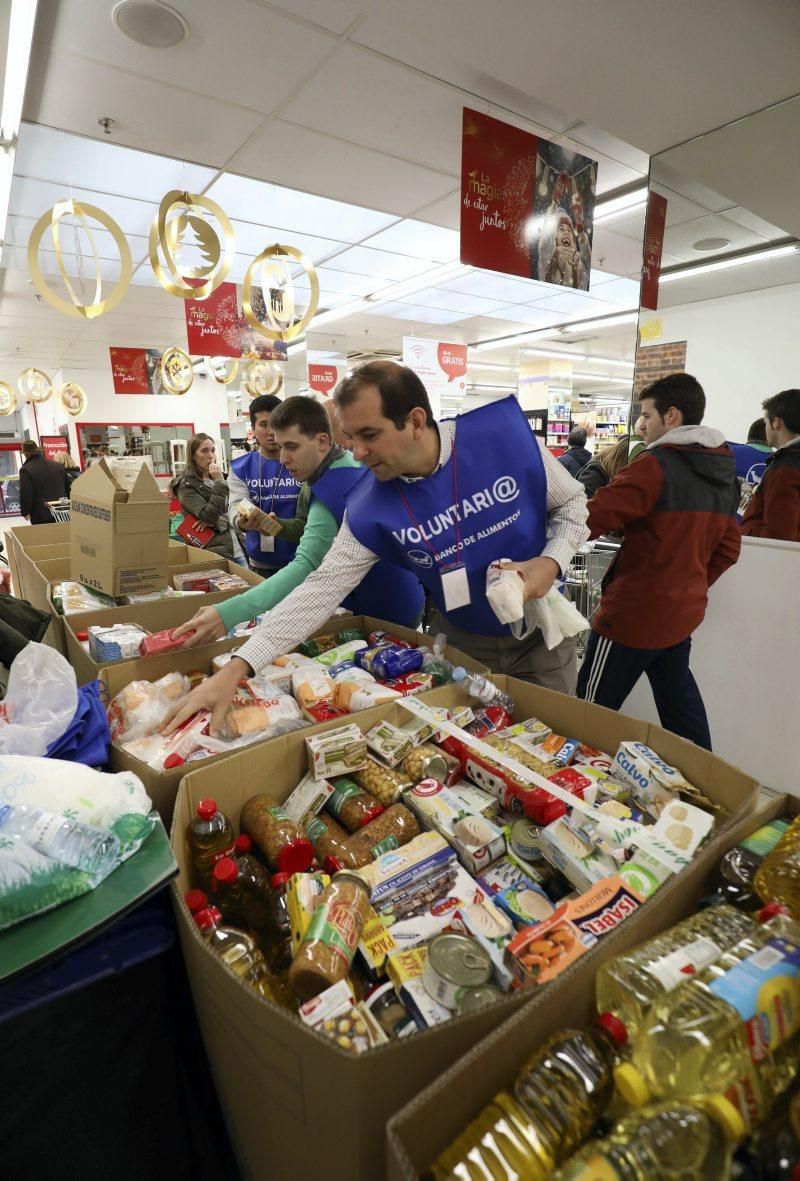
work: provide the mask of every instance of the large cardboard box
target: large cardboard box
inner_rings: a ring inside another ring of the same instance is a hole
[[[182,896],[192,885],[184,834],[198,800],[212,795],[237,828],[241,807],[254,793],[263,792],[282,802],[306,769],[303,733],[296,733],[226,759],[223,776],[217,768],[201,766],[183,778],[176,805],[171,838],[180,873],[172,889],[179,932],[202,1032],[241,1172],[245,1178],[285,1181],[324,1174],[328,1181],[367,1181],[385,1176],[385,1125],[390,1116],[520,1007],[528,1014],[538,1002],[527,993],[353,1058],[302,1025],[298,1019],[250,993],[206,946],[191,920]],[[622,738],[645,741],[678,767],[711,798],[736,814],[751,806],[758,790],[754,781],[710,754],[652,725],[500,675],[495,681],[515,698],[517,720],[534,715],[598,747],[614,751]],[[649,930],[668,925],[671,897],[683,889],[682,873],[668,893],[661,891],[619,927],[616,948],[633,945]],[[409,715],[394,704],[353,716],[365,729],[375,715],[399,722]],[[448,685],[428,694],[430,704],[454,704],[465,699],[462,690]],[[551,1023],[563,1023],[567,1013],[559,982],[545,992],[552,1000]],[[696,859],[708,866],[717,858],[728,822]]]
[[[70,526],[72,579],[113,596],[158,589],[167,585],[169,527],[169,507],[148,467],[143,464],[129,491],[125,491],[102,459],[77,479],[71,487],[71,513]]]
[[[545,988],[535,1002],[511,1018],[408,1103],[387,1125],[388,1176],[393,1181],[417,1180],[499,1090],[511,1083],[525,1061],[555,1030],[586,1027],[595,1015],[595,973],[602,963],[632,946],[627,923],[600,942],[592,954],[584,957],[554,983],[558,986]],[[693,913],[708,890],[709,874],[722,854],[772,818],[800,811],[800,801],[764,789],[758,807],[728,827],[723,839],[716,842],[713,859],[706,856],[657,893],[658,910],[646,907],[638,923],[636,944],[647,939]]]

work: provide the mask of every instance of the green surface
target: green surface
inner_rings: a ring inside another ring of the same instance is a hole
[[[26,920],[0,933],[0,981],[7,980],[22,971],[43,962],[94,935],[155,892],[177,874],[177,868],[163,824],[158,820],[153,831],[138,851],[113,872],[95,889],[57,908]]]

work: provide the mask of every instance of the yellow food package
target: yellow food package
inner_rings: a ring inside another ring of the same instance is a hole
[[[286,886],[286,898],[291,927],[290,934],[292,956],[297,954],[310,922],[318,898],[330,883],[330,876],[321,872],[293,874]]]

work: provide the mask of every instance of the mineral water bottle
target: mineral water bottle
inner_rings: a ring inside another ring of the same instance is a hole
[[[723,954],[757,929],[758,923],[755,919],[725,904],[720,904],[702,911],[633,949],[606,962],[598,969],[596,977],[597,1012],[612,1012],[623,1021],[631,1039],[636,1036],[653,1002],[717,960]],[[765,908],[764,919],[771,917],[772,911]]]
[[[800,919],[800,815],[791,824],[772,852],[767,855],[756,872],[755,885],[758,895],[766,901],[775,901],[786,905],[794,918]]]
[[[434,679],[434,685],[439,686],[453,681],[454,667],[452,663],[443,656],[446,645],[446,636],[440,632],[434,639],[432,649],[425,652],[421,670],[432,675]]]
[[[650,1106],[623,1118],[606,1138],[589,1142],[554,1174],[554,1181],[599,1181],[603,1179],[635,1181],[727,1181],[731,1174],[732,1155],[735,1147],[745,1136],[744,1122],[733,1104],[719,1094],[693,1104],[674,1100]]]
[[[552,1036],[522,1067],[511,1091],[501,1091],[439,1159],[433,1169],[433,1177],[440,1181],[446,1178],[490,1178],[501,1181],[524,1178],[528,1181],[546,1181],[553,1169],[582,1143],[615,1094],[613,1073],[616,1056],[627,1036],[621,1023],[610,1014],[603,1014],[589,1031],[566,1030]]]
[[[82,870],[93,876],[105,876],[119,863],[120,843],[115,834],[108,829],[91,826],[55,813],[18,803],[0,807],[0,829],[20,837],[39,852],[65,865]]]
[[[643,1083],[651,1097],[693,1100],[719,1092],[734,1102],[750,1131],[763,1119],[776,1095],[795,1077],[800,1039],[800,923],[780,914],[764,924],[696,976],[654,1001],[631,1051],[631,1063],[621,1065],[615,1072],[619,1090],[626,1099],[628,1086],[635,1081],[639,1092]]]
[[[463,667],[459,666],[453,669],[453,681],[464,686],[468,693],[486,705],[499,705],[506,709],[509,714],[513,714],[514,706],[513,698],[503,692],[489,680],[480,674],[476,673],[468,673]]]
[[[206,798],[198,803],[195,816],[190,823],[187,832],[187,839],[191,858],[196,878],[201,886],[206,889],[210,886],[214,865],[220,858],[234,856],[235,842],[233,829],[229,820],[219,809],[215,800]]]

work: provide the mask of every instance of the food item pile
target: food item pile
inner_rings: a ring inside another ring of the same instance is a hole
[[[173,577],[173,585],[160,590],[132,594],[114,598],[75,581],[65,580],[53,584],[52,599],[56,614],[68,615],[110,608],[222,591],[246,591],[250,586],[244,579],[223,569],[192,573],[176,573]]]

